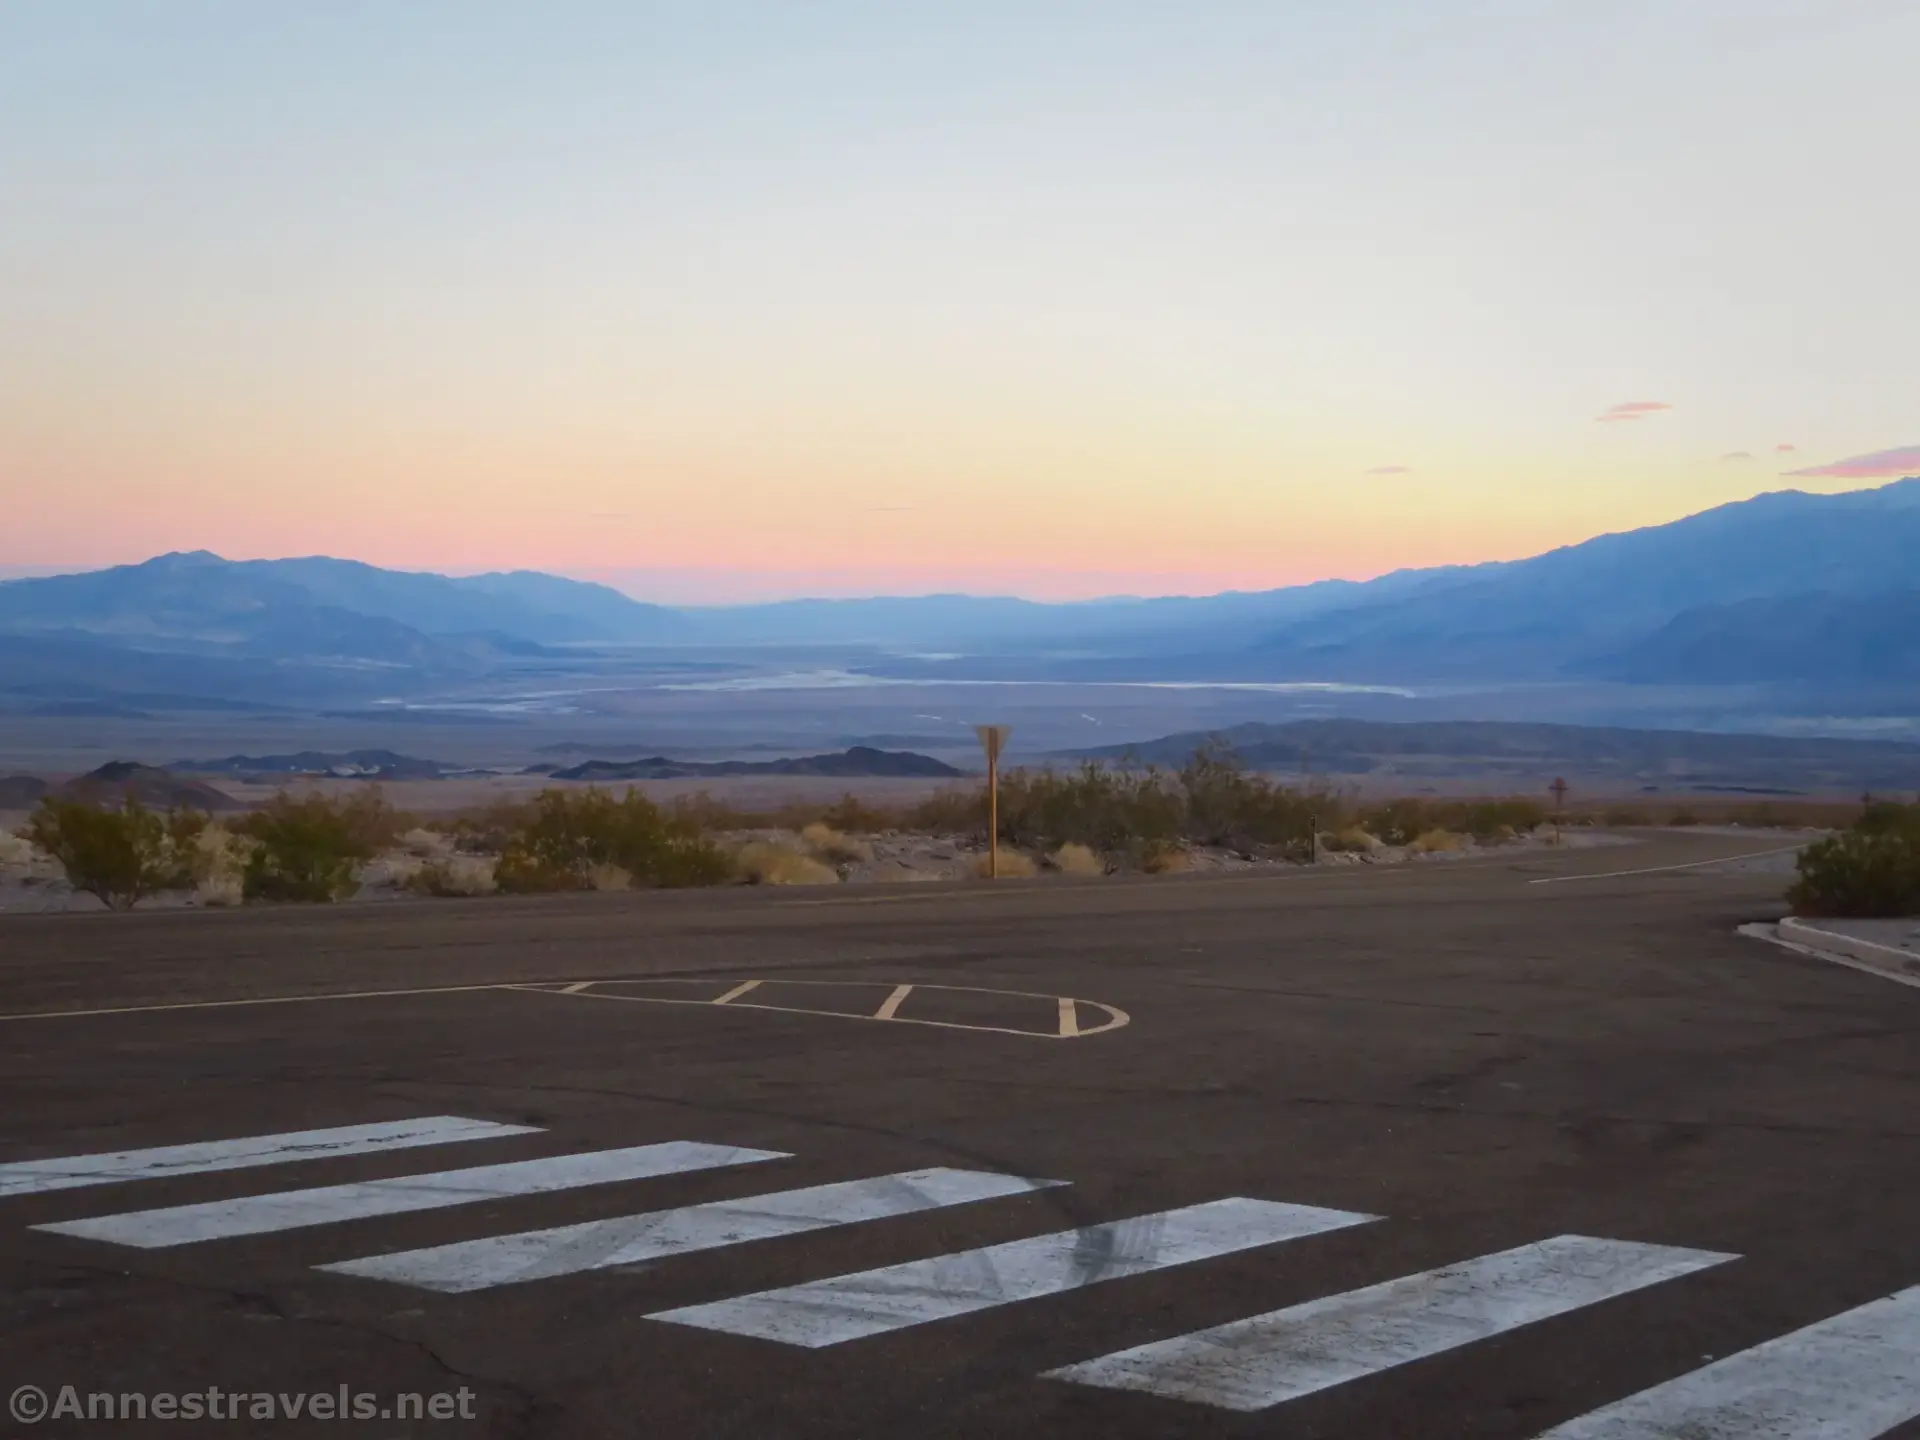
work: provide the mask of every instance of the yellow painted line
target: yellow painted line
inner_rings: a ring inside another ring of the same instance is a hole
[[[1537,885],[1609,878],[1618,878],[1693,869],[1800,851],[1805,846],[1797,844],[1755,852],[1749,852],[1686,863],[1609,872],[1587,873],[1548,877],[1528,881],[1532,885]]]
[[[743,982],[730,989],[720,996],[708,1003],[716,1005],[725,1005],[731,1003],[740,997],[758,988],[764,982],[758,979],[752,979]]]
[[[1064,1038],[1077,1037],[1080,1033],[1078,1023],[1077,1006],[1074,998],[1062,996],[1058,1000],[1059,1016],[1059,1035]]]
[[[873,1018],[877,1020],[894,1020],[901,1005],[915,987],[911,984],[902,984],[896,986],[874,1014]]]

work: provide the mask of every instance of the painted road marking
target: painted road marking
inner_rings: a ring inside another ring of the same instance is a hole
[[[1108,1388],[1133,1390],[1244,1412],[1256,1411],[1732,1260],[1732,1255],[1569,1235],[1130,1349],[1050,1372],[1048,1377]]]
[[[739,1001],[737,997],[769,982],[759,979],[744,981],[716,999],[693,999],[605,992],[593,988],[605,984],[711,984],[702,978],[617,976],[604,979],[566,982],[494,982],[462,985],[325,993],[313,993],[54,1011],[0,1013],[0,1022],[88,1018],[353,1000],[499,992],[534,993],[647,1004],[712,1006],[848,1020],[877,1020],[952,1030],[1046,1038],[1077,1038],[1105,1033],[1128,1026],[1132,1019],[1126,1012],[1101,1002],[1002,989],[914,984],[908,988],[1056,1001],[1060,1007],[1061,1027],[1055,1031],[924,1019],[897,1015],[861,1015],[840,1011]],[[1087,1005],[1106,1013],[1106,1022],[1085,1029],[1067,1021],[1077,1005]],[[779,985],[847,986],[885,983],[779,979]]]
[[[32,1227],[40,1230],[142,1248],[159,1248],[509,1198],[784,1158],[785,1153],[678,1141],[606,1151],[567,1155],[134,1212]]]
[[[1231,1198],[1112,1223],[1092,1226],[655,1314],[652,1319],[811,1348],[819,1348],[978,1311],[1366,1223],[1379,1217],[1244,1198]]]
[[[440,1116],[100,1154],[0,1164],[0,1197],[138,1180],[187,1175],[463,1141],[538,1133],[541,1127],[505,1124],[450,1116]]]
[[[324,1265],[322,1270],[390,1281],[446,1293],[461,1293],[610,1267],[635,1265],[677,1255],[1028,1193],[1066,1183],[939,1167],[490,1238]]]
[[[1132,1023],[1129,1013],[1102,1002],[1021,991],[918,983],[896,984],[872,1015],[739,999],[767,982],[783,987],[876,988],[888,982],[780,979],[743,981],[716,998],[691,998],[610,991],[594,987],[610,984],[695,985],[713,983],[706,977],[637,977],[629,979],[558,985],[548,981],[507,984],[495,988],[576,998],[659,1005],[702,1006],[824,1017],[841,1020],[876,1021],[956,1030],[1046,1038],[1076,1039],[1114,1031]],[[918,1018],[899,1014],[900,1004],[914,991],[996,995],[1055,1002],[1059,1021],[1056,1029],[1030,1029]],[[1105,1022],[1083,1027],[1078,1016],[1081,1005],[1106,1013]]]
[[[1635,876],[1689,870],[1794,852],[1804,848],[1804,843],[1756,852],[1750,852],[1686,863],[1617,871],[1554,876],[1530,880],[1530,885],[1539,885]]]
[[[1553,1429],[1539,1440],[1748,1440],[1759,1435],[1774,1440],[1871,1440],[1920,1415],[1920,1287],[1914,1287],[1732,1356]]]

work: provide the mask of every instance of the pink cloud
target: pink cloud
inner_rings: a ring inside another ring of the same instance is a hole
[[[1787,454],[1796,453],[1798,447],[1791,443],[1782,443],[1775,446],[1774,450],[1776,454]]]
[[[1720,458],[1723,462],[1734,463],[1752,462],[1755,457],[1750,452],[1742,451],[1724,453]]]
[[[1793,476],[1852,479],[1884,479],[1920,475],[1920,445],[1913,445],[1847,458],[1827,465],[1806,468],[1787,473]]]
[[[1673,409],[1672,405],[1665,402],[1642,401],[1620,403],[1610,407],[1595,418],[1602,423],[1611,423],[1640,420],[1648,415]]]
[[[1387,465],[1373,468],[1365,472],[1371,475],[1386,476],[1408,474],[1412,473],[1412,467],[1404,465]]]

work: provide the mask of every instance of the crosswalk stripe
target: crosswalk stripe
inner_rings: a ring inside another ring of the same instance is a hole
[[[1255,1411],[1738,1258],[1732,1255],[1568,1235],[1119,1352],[1050,1372],[1049,1377],[1109,1388],[1133,1390],[1244,1412]]]
[[[780,1152],[686,1142],[669,1142],[607,1151],[567,1155],[134,1212],[34,1226],[40,1230],[143,1248],[158,1248],[438,1208],[790,1157]]]
[[[506,1124],[448,1116],[439,1116],[108,1153],[0,1164],[0,1197],[157,1178],[162,1178],[539,1132],[540,1127]]]
[[[682,1254],[1032,1192],[1065,1183],[940,1167],[489,1238],[324,1265],[323,1270],[391,1281],[446,1293],[460,1293],[616,1266],[628,1266]]]
[[[1920,1287],[1914,1287],[1726,1358],[1549,1431],[1539,1440],[1744,1440],[1763,1435],[1772,1440],[1871,1440],[1920,1415]]]
[[[1364,1223],[1378,1217],[1243,1198],[1231,1198],[1117,1222],[1071,1230],[656,1314],[648,1318],[818,1348],[1002,1305]]]

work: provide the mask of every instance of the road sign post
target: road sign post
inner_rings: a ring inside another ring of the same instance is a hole
[[[1554,828],[1556,848],[1563,844],[1562,830],[1564,805],[1564,799],[1569,787],[1563,777],[1557,777],[1549,788],[1555,799]]]
[[[997,797],[999,760],[1012,728],[1006,725],[977,725],[975,729],[986,756],[988,768],[989,830],[989,878],[997,879],[999,874],[998,859],[998,816]]]

